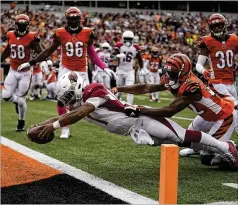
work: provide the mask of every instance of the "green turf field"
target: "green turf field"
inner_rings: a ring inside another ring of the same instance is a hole
[[[59,139],[59,133],[57,130],[55,139],[51,143],[44,145],[40,145],[30,142],[26,137],[25,133],[16,133],[15,131],[17,120],[17,116],[14,109],[14,104],[2,102],[2,135],[35,150],[39,151],[64,162],[109,181],[140,194],[158,200],[158,183],[160,156],[160,147],[139,146],[134,144],[129,137],[124,137],[108,133],[95,125],[82,121],[72,126],[71,127],[72,138],[65,140]],[[216,168],[206,167],[200,164],[199,158],[194,157],[192,158],[180,158],[179,167],[179,179],[178,202],[184,204],[207,203],[221,201],[238,201],[238,190],[224,186],[221,183],[238,183],[238,176],[237,172],[220,171]],[[54,102],[46,101],[28,101],[28,111],[26,121],[27,128],[31,125],[57,115],[55,104]],[[171,100],[164,100],[160,103],[148,102],[148,97],[144,95],[135,97],[135,104],[140,104],[154,106],[166,106]],[[194,115],[190,110],[186,110],[176,115],[193,119]],[[190,124],[189,120],[173,119],[185,128]],[[160,95],[165,98],[172,98],[166,91]],[[233,139],[237,141],[237,137],[233,136]]]

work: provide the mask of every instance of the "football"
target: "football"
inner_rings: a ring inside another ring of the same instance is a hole
[[[42,129],[39,129],[39,127],[34,127],[32,128],[27,131],[27,135],[28,139],[29,139],[33,142],[37,143],[38,144],[46,144],[52,141],[54,138],[55,136],[53,131],[47,138],[39,138],[38,136],[40,133]]]

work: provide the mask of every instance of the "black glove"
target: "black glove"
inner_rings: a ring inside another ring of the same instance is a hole
[[[140,108],[137,106],[131,105],[127,105],[124,107],[125,113],[127,116],[138,117],[140,114]]]

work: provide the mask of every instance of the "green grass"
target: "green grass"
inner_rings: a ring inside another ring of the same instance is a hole
[[[56,132],[56,137],[51,143],[44,145],[39,145],[31,142],[26,138],[25,133],[16,133],[15,130],[17,119],[13,104],[2,102],[2,135],[28,147],[46,154],[59,160],[109,181],[140,194],[158,200],[158,181],[160,158],[160,147],[139,146],[134,144],[129,138],[108,133],[101,128],[83,121],[71,126],[72,137],[67,140],[63,140],[59,139],[59,131]],[[222,182],[233,183],[238,183],[238,177],[237,172],[225,172],[214,168],[201,166],[199,158],[180,158],[179,169],[179,179],[178,202],[183,204],[206,203],[220,201],[238,201],[238,196],[237,189],[222,186]],[[57,115],[55,103],[47,101],[28,101],[28,111],[26,121],[26,127],[54,116]],[[154,106],[166,106],[170,101],[164,100],[160,103],[148,102],[148,97],[144,95],[135,97],[135,104],[140,104]],[[195,116],[191,111],[186,110],[176,115],[191,118]],[[184,127],[188,126],[190,121],[173,119]],[[160,97],[171,97],[167,92],[163,92]]]

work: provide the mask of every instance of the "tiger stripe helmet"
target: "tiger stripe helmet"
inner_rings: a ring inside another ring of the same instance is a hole
[[[184,82],[192,69],[192,63],[187,55],[181,54],[182,53],[178,53],[171,56],[167,59],[165,64],[164,69],[165,70],[167,75],[171,82],[171,86],[174,82],[174,89],[176,86],[176,88],[178,87],[180,82]]]

